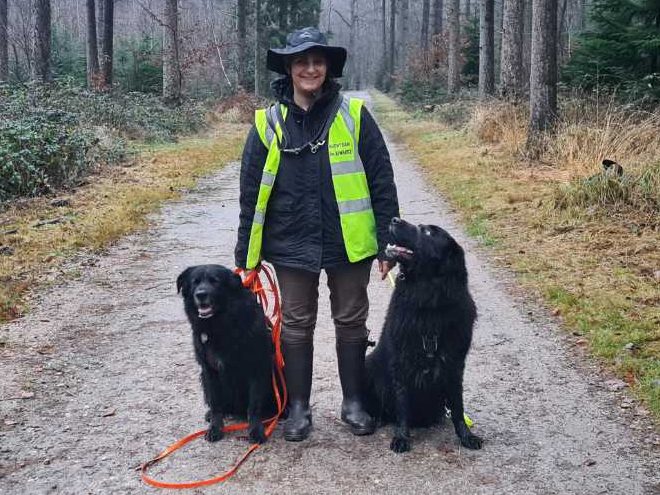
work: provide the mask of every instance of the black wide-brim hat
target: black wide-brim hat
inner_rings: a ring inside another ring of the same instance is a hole
[[[288,74],[286,59],[291,56],[297,54],[313,49],[318,49],[324,53],[328,62],[328,75],[331,77],[342,77],[343,70],[347,55],[346,49],[342,47],[328,45],[325,35],[316,28],[311,27],[307,27],[302,29],[294,31],[287,36],[285,48],[270,48],[267,53],[266,65],[269,70],[285,75]]]

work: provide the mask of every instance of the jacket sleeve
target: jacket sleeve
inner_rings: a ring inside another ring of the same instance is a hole
[[[238,236],[234,253],[236,266],[242,268],[246,267],[249,238],[263,170],[267,155],[267,150],[260,139],[255,126],[253,126],[247,137],[242,157],[240,173],[240,186],[239,202],[240,206]]]
[[[358,149],[365,171],[370,191],[372,207],[374,212],[376,223],[379,254],[377,259],[384,259],[384,252],[386,245],[390,242],[389,225],[392,218],[399,216],[399,207],[396,187],[394,181],[394,176],[389,154],[382,134],[370,112],[363,105],[361,113],[360,137]]]

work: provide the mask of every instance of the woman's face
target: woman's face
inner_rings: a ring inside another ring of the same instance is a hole
[[[299,92],[310,93],[317,93],[325,81],[327,72],[327,61],[324,54],[320,51],[311,50],[294,56],[291,61],[290,70],[294,88]]]

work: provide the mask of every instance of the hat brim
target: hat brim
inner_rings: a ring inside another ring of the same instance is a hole
[[[312,49],[319,49],[325,54],[328,61],[328,75],[332,77],[342,77],[347,55],[347,51],[342,47],[330,46],[313,42],[305,42],[295,47],[283,48],[272,48],[268,50],[266,64],[269,70],[285,75],[287,74],[287,70],[286,58]]]

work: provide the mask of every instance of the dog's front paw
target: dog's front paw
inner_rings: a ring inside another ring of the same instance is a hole
[[[255,444],[262,444],[266,442],[267,438],[265,432],[264,427],[262,423],[258,423],[257,425],[250,427],[249,434],[249,439],[250,443]]]
[[[205,435],[205,439],[210,442],[214,442],[218,441],[222,439],[224,435],[224,433],[221,426],[215,425],[211,425],[208,429]]]
[[[409,451],[411,447],[411,442],[409,438],[405,437],[398,436],[394,436],[391,441],[390,448],[393,452],[398,453],[403,453]]]
[[[463,446],[470,449],[477,450],[482,448],[483,442],[481,438],[469,432],[467,434],[460,437],[460,441]]]

